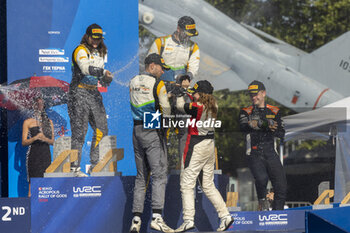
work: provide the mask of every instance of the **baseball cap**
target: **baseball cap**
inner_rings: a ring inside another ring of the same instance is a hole
[[[197,36],[198,34],[198,30],[197,32],[196,27],[194,19],[189,16],[182,16],[178,21],[178,27],[184,30],[188,36]]]
[[[103,32],[101,26],[97,25],[99,24],[94,23],[89,26],[88,27],[86,30],[86,34],[90,36],[95,39],[99,39],[103,38]]]
[[[171,68],[165,64],[164,60],[159,54],[153,53],[149,55],[145,58],[144,64],[147,65],[151,64],[152,63],[158,64],[163,68],[161,69],[168,70]]]
[[[193,87],[189,89],[189,92],[194,94],[195,93],[199,92],[208,94],[212,94],[214,89],[210,82],[206,80],[201,80],[197,82],[196,83]]]
[[[264,84],[262,82],[255,80],[249,84],[248,89],[249,94],[255,94],[259,92],[261,90],[266,90]]]

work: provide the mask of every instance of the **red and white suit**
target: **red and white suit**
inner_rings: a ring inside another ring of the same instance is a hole
[[[182,196],[183,212],[183,220],[194,220],[195,211],[194,190],[197,178],[202,170],[202,177],[201,182],[203,191],[215,208],[220,218],[221,218],[230,214],[221,195],[215,186],[214,181],[215,146],[214,137],[214,127],[198,127],[189,124],[188,135],[185,150],[183,156],[182,168],[180,178],[180,183]],[[191,115],[191,120],[195,119],[197,121],[213,120],[210,112],[207,113],[205,106],[198,102],[185,103],[183,97],[177,97],[177,107],[179,110]]]

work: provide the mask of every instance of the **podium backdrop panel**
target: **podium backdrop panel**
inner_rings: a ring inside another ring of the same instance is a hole
[[[105,67],[114,74],[114,80],[107,89],[101,90],[108,120],[109,135],[116,135],[118,139],[117,144],[118,148],[124,148],[125,154],[124,160],[118,163],[118,170],[125,175],[136,175],[132,143],[132,118],[130,108],[128,83],[133,76],[139,73],[138,56],[138,1],[111,0],[59,0],[8,0],[7,5],[7,39],[8,69],[8,82],[10,86],[12,82],[22,80],[34,76],[39,76],[39,85],[43,76],[50,76],[60,82],[70,83],[72,74],[71,69],[73,49],[79,45],[87,27],[93,23],[97,23],[104,29],[104,41],[108,49],[108,55]],[[16,102],[19,99],[10,97],[19,93],[10,91],[10,93],[5,93],[3,100],[8,98],[10,102],[0,101],[3,107],[8,108],[8,161],[9,197],[27,196],[28,190],[26,171],[26,156],[27,148],[21,146],[22,121],[31,115],[29,98],[25,98],[19,102],[25,106],[9,105],[12,101]],[[67,92],[63,91],[62,95],[52,95],[49,102],[52,106],[46,109],[49,117],[54,124],[56,138],[63,135],[71,136],[71,130],[66,103],[68,98],[61,98]],[[90,160],[89,156],[92,137],[92,131],[89,127],[83,149],[81,167],[84,172]],[[17,86],[13,85],[15,91]]]
[[[32,232],[50,233],[53,232],[87,232],[91,233],[110,232],[127,232],[127,227],[122,224],[129,224],[131,217],[131,212],[130,205],[131,201],[128,197],[132,191],[133,185],[128,185],[133,183],[134,177],[124,178],[123,180],[118,177],[93,177],[89,178],[37,178],[32,180],[32,196],[31,200],[32,216]]]

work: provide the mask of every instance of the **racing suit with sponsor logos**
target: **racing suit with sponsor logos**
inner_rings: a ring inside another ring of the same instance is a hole
[[[180,157],[180,161],[183,162],[183,154],[186,144],[188,133],[188,128],[186,127],[178,127],[177,137],[179,142],[178,151]],[[181,121],[179,120],[186,122],[191,117],[187,114],[184,114],[184,113],[176,109],[175,113],[176,115],[176,120]],[[184,98],[185,103],[191,103],[193,100],[193,98],[191,94],[187,93],[183,96]],[[180,114],[180,118],[179,116]]]
[[[155,113],[158,109],[165,115],[170,115],[170,106],[164,84],[164,82],[148,73],[145,73],[134,77],[130,82],[130,101],[132,113],[134,121],[133,136],[133,143],[137,173],[134,190],[134,195],[132,213],[142,213],[144,208],[146,183],[149,172],[152,174],[152,210],[162,210],[164,206],[165,191],[167,180],[167,156],[164,135],[161,129],[145,129],[143,125],[144,113]]]
[[[274,191],[274,201],[272,207],[275,210],[282,210],[286,199],[287,185],[285,173],[278,154],[277,155],[274,137],[277,137],[283,140],[285,132],[279,109],[278,107],[267,105],[263,108],[252,106],[244,108],[240,111],[239,120],[241,131],[245,133],[246,143],[246,151],[248,164],[254,177],[258,198],[261,200],[266,198],[268,181],[270,178]],[[261,121],[261,127],[257,128],[252,128],[248,122],[254,120]],[[275,131],[271,131],[268,125],[271,120],[277,122],[277,128]]]
[[[172,91],[173,85],[177,80],[178,75],[185,74],[189,75],[191,80],[198,74],[200,59],[200,51],[197,43],[190,41],[186,43],[181,43],[172,35],[167,35],[169,36],[160,37],[155,40],[149,50],[148,54],[156,53],[162,56],[165,62],[170,68],[170,70],[165,71],[161,78],[165,83],[168,92]],[[178,145],[179,157],[183,152],[186,138],[187,130],[186,128],[176,128],[175,131],[177,135],[178,141],[179,147]],[[172,107],[171,113],[175,115],[180,114],[176,109],[176,100],[170,97],[170,103]],[[183,120],[183,118],[180,118],[176,120]],[[167,132],[170,133],[170,128]]]
[[[180,178],[180,184],[182,196],[183,212],[183,220],[194,220],[195,210],[194,189],[198,175],[199,176],[203,191],[215,208],[220,218],[221,218],[230,214],[221,195],[215,186],[214,181],[215,146],[214,137],[214,128],[209,126],[210,127],[197,127],[197,124],[190,124],[188,130],[188,135],[185,149],[183,155],[183,160]],[[207,120],[212,121],[213,119],[210,112],[208,112],[204,105],[198,102],[186,103],[182,97],[177,97],[177,108],[183,112],[191,115],[191,120],[199,121],[203,122]]]
[[[190,40],[186,43],[181,43],[175,39],[174,35],[167,35],[169,36],[160,37],[155,40],[149,50],[148,54],[156,53],[162,56],[165,62],[170,68],[170,70],[164,72],[161,78],[161,80],[175,82],[177,75],[187,73],[191,79],[198,74],[200,58],[200,53],[198,45]]]
[[[104,136],[108,134],[107,118],[101,95],[97,88],[98,83],[105,73],[104,66],[105,59],[101,56],[97,50],[90,51],[87,47],[81,44],[73,51],[72,58],[72,79],[68,96],[68,111],[72,133],[71,149],[78,149],[78,160],[72,164],[72,167],[80,167],[82,148],[88,128],[89,123],[93,130],[93,136],[90,155],[90,161],[92,168],[99,162],[99,143]]]

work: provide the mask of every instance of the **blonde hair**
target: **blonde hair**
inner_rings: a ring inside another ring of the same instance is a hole
[[[216,118],[217,117],[217,113],[218,109],[216,101],[213,95],[212,94],[208,94],[199,92],[200,93],[198,93],[200,97],[199,97],[198,101],[204,105],[207,110],[206,113],[206,119],[208,119],[208,113],[211,112],[211,116],[212,118]]]

